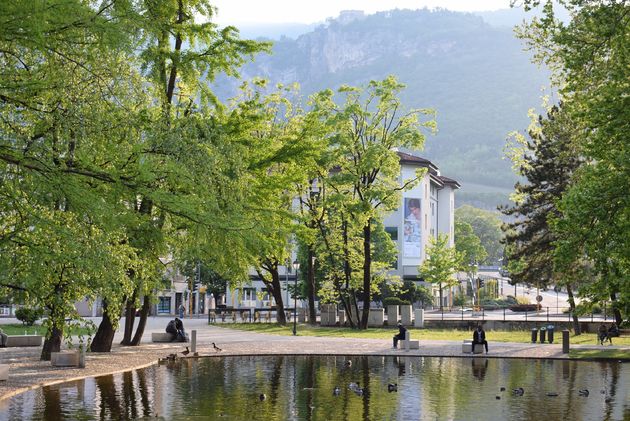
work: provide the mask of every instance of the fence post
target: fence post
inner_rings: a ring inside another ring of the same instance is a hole
[[[591,313],[591,322],[593,322],[594,314],[593,310]]]
[[[607,314],[606,303],[604,300],[604,321],[608,320],[607,319]]]
[[[526,309],[525,314],[525,321],[527,321],[527,319],[528,313]]]
[[[486,320],[485,319],[485,309],[486,308],[482,307],[482,321]]]
[[[505,321],[505,315],[506,311],[505,307],[503,307],[503,321]]]
[[[444,318],[444,310],[442,305],[441,307],[441,319],[443,322]]]
[[[547,322],[549,322],[549,308],[547,305]]]
[[[464,318],[464,308],[462,305],[461,314],[461,319],[463,322]]]

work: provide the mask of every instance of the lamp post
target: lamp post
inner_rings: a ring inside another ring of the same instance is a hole
[[[299,261],[296,259],[293,263],[293,267],[295,270],[294,294],[294,318],[293,331],[293,335],[296,336],[297,332],[296,330],[297,326],[297,287],[298,273],[300,265]]]

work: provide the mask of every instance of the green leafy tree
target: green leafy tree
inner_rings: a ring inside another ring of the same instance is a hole
[[[464,205],[455,210],[455,215],[456,223],[461,222],[469,224],[472,228],[474,233],[480,240],[481,244],[487,253],[483,260],[478,260],[479,264],[485,263],[492,264],[497,264],[502,256],[503,250],[503,246],[501,243],[503,236],[501,229],[502,222],[496,212],[489,211],[481,209],[468,205]]]
[[[571,21],[565,22],[555,18],[554,5],[551,1],[525,0],[525,8],[543,6],[543,15],[520,27],[520,35],[535,53],[535,58],[552,68],[563,102],[563,107],[570,117],[576,131],[579,135],[578,142],[586,163],[577,172],[571,185],[558,206],[564,217],[553,224],[558,235],[557,258],[564,267],[585,258],[592,261],[597,281],[592,286],[591,291],[605,291],[613,302],[616,321],[621,322],[628,313],[630,306],[627,278],[630,271],[627,255],[629,237],[627,187],[630,181],[627,122],[630,118],[627,82],[630,73],[626,51],[630,22],[627,2],[604,2],[589,0],[562,0],[558,2],[571,13]]]
[[[376,220],[399,206],[401,192],[411,188],[420,180],[422,173],[400,184],[400,164],[396,149],[403,147],[417,150],[422,148],[425,140],[424,130],[431,132],[435,130],[434,112],[430,110],[414,110],[404,113],[398,96],[404,87],[393,76],[381,81],[371,81],[365,89],[344,86],[338,91],[345,101],[341,107],[335,103],[332,91],[323,91],[313,97],[315,111],[324,118],[328,128],[331,151],[334,155],[334,170],[326,178],[329,188],[334,195],[340,212],[344,215],[340,221],[342,228],[356,227],[360,230],[357,237],[363,242],[357,256],[360,266],[344,264],[347,279],[352,277],[351,272],[361,268],[361,291],[363,306],[359,327],[366,329],[374,279],[372,260],[372,226]],[[427,120],[421,121],[420,116],[427,116]],[[341,256],[348,256],[349,248]],[[345,241],[344,233],[340,238]]]
[[[426,251],[427,257],[419,268],[419,274],[423,277],[424,281],[437,285],[439,290],[440,308],[443,308],[443,289],[457,285],[458,282],[455,275],[460,264],[461,257],[455,248],[450,246],[448,236],[444,234],[440,234],[437,238],[431,236],[429,246]]]

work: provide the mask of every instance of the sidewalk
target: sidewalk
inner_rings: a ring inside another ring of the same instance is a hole
[[[190,333],[193,329],[197,331],[197,351],[200,356],[255,355],[280,355],[287,354],[310,355],[372,355],[439,356],[472,358],[471,354],[461,354],[461,341],[421,341],[419,350],[404,351],[392,349],[390,339],[370,339],[279,336],[239,331],[207,324],[206,319],[184,319],[186,331]],[[53,368],[48,361],[39,361],[41,347],[15,348],[0,348],[0,364],[10,364],[9,381],[0,382],[0,400],[32,388],[82,378],[121,372],[154,364],[158,359],[172,353],[182,351],[187,344],[177,343],[151,343],[151,332],[163,332],[169,318],[153,317],[148,320],[141,345],[137,347],[122,347],[118,345],[123,335],[118,330],[111,353],[87,353],[85,368]],[[491,343],[488,354],[479,354],[474,357],[503,358],[537,358],[568,359],[568,354],[562,354],[561,344]],[[601,349],[594,345],[573,345],[574,349]],[[630,355],[630,347],[611,346],[606,349],[627,349]],[[213,349],[212,341],[223,350],[219,353]]]

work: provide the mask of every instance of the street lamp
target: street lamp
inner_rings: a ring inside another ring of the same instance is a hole
[[[295,270],[294,294],[294,316],[293,335],[296,336],[297,332],[296,330],[297,326],[297,287],[298,273],[300,265],[299,261],[296,259],[293,263],[293,267]]]

